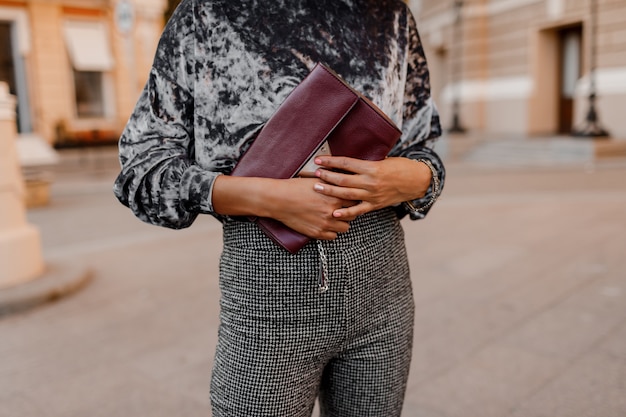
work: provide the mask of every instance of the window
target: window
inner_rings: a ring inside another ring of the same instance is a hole
[[[83,21],[66,21],[64,25],[67,48],[73,68],[73,73],[75,93],[76,113],[78,118],[102,118],[107,116],[107,103],[105,89],[107,72],[113,68],[113,60],[105,26],[101,22]]]
[[[77,116],[80,118],[101,118],[105,116],[102,73],[94,71],[78,71],[74,70],[74,77],[75,95]]]

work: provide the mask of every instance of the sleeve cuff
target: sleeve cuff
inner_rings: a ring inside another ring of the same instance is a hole
[[[423,149],[416,152],[409,152],[405,157],[424,163],[430,168],[432,175],[431,183],[425,195],[420,198],[402,203],[394,208],[399,218],[403,218],[408,214],[412,220],[419,220],[425,217],[441,194],[444,185],[445,177],[445,170],[441,161],[438,156],[428,149]]]
[[[181,202],[187,211],[213,215],[212,216],[223,222],[229,217],[215,213],[212,201],[215,180],[221,173],[206,171],[194,164],[186,170],[181,180]]]

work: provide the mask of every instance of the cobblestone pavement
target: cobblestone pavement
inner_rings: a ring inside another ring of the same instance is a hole
[[[417,310],[413,363],[403,417],[622,417],[626,415],[626,159],[617,159],[581,164],[560,164],[554,168],[518,165],[512,168],[450,161],[445,195],[425,221],[404,223],[412,267]],[[0,417],[109,417],[210,416],[208,390],[218,322],[217,264],[221,246],[220,224],[208,217],[200,218],[190,230],[172,231],[142,224],[114,200],[110,190],[116,164],[111,152],[92,151],[81,153],[64,152],[64,165],[57,170],[50,206],[29,210],[29,221],[41,229],[44,253],[49,262],[81,262],[95,270],[95,280],[83,290],[59,301],[0,319]]]

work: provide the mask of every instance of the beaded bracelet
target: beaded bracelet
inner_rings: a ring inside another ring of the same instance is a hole
[[[411,201],[406,201],[405,203],[410,210],[411,211],[423,212],[432,206],[435,202],[439,196],[440,192],[440,183],[437,171],[433,165],[430,160],[424,159],[419,159],[415,162],[420,162],[425,164],[430,170],[432,174],[432,191],[430,200],[425,204],[417,208]]]

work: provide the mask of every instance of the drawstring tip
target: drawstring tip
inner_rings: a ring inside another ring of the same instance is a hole
[[[318,282],[319,292],[322,293],[328,291],[329,287],[328,283],[327,272],[322,262],[321,261],[318,276]]]

